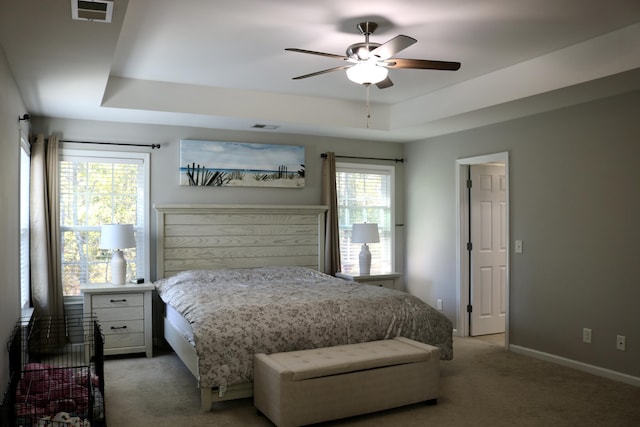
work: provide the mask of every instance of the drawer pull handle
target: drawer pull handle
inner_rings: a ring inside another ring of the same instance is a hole
[[[127,328],[126,324],[125,326],[117,327],[111,326],[112,331],[113,330],[120,329],[125,329]]]
[[[121,302],[125,302],[128,300],[124,299],[121,299],[117,300],[111,299],[110,302],[112,303]]]

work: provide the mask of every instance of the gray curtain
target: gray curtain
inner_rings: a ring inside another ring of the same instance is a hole
[[[328,206],[328,211],[326,216],[325,239],[325,243],[324,272],[332,275],[341,270],[339,232],[338,211],[336,181],[336,176],[335,153],[331,152],[327,152],[322,164],[322,203]]]
[[[43,135],[39,135],[31,144],[30,222],[31,284],[31,294],[34,310],[37,316],[51,316],[62,317],[64,313],[64,305],[61,278],[59,203],[58,174],[58,137],[52,136],[46,141]]]

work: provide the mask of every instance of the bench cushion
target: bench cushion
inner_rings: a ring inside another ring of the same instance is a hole
[[[439,351],[433,347],[401,337],[397,337],[393,339],[336,346],[332,347],[270,354],[269,357],[291,372],[291,380],[296,381],[370,369],[409,363],[415,363],[439,357]]]

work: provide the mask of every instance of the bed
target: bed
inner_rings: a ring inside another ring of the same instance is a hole
[[[401,291],[344,281],[320,272],[324,253],[325,206],[239,205],[156,205],[158,247],[156,288],[164,304],[163,317],[164,337],[197,380],[203,409],[210,410],[212,402],[252,396],[253,355],[259,352],[268,353],[324,347],[403,336],[438,346],[444,359],[452,359],[452,325],[449,319],[417,298]]]

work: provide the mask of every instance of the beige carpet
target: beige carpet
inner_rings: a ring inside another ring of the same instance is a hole
[[[640,426],[640,388],[594,376],[567,368],[505,351],[494,339],[456,339],[454,341],[454,361],[441,362],[441,396],[436,406],[418,404],[373,414],[322,424],[322,426],[477,426],[602,426],[611,427]],[[173,353],[164,352],[151,359],[141,357],[109,359],[105,362],[107,420],[108,427],[216,426],[273,426],[270,421],[256,412],[250,399],[217,404],[212,412],[202,412],[199,408],[199,393],[195,385],[195,380]]]

